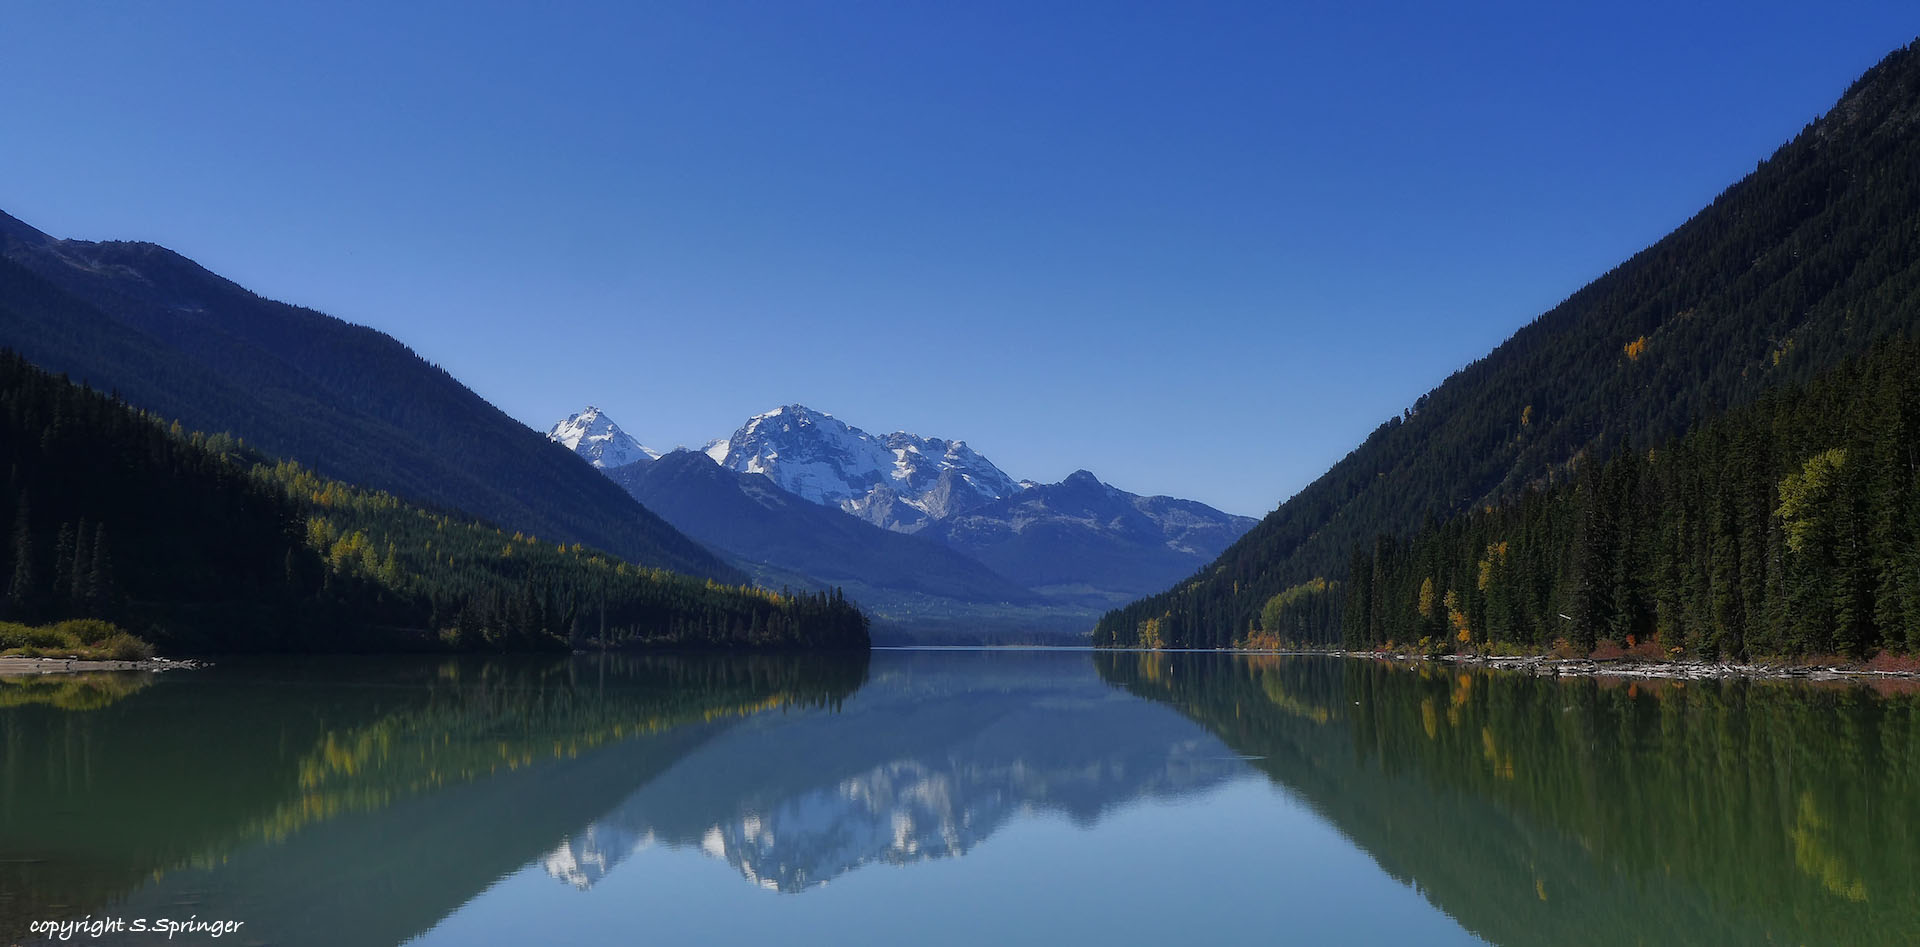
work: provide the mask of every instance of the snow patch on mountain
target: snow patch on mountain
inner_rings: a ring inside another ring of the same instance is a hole
[[[591,825],[578,835],[566,837],[557,848],[543,858],[542,863],[548,875],[579,890],[587,890],[602,879],[625,858],[656,843],[653,832],[635,833],[613,823]]]
[[[598,468],[609,469],[641,461],[658,459],[662,453],[643,446],[594,406],[588,406],[584,410],[556,423],[548,432],[549,439],[576,452]]]

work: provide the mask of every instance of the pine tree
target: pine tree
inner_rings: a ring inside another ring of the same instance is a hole
[[[71,614],[99,617],[91,613],[92,561],[92,548],[93,530],[88,529],[87,520],[83,517],[75,531],[75,543],[69,568],[69,582],[57,591],[66,599],[66,608]]]
[[[39,589],[32,538],[30,507],[26,496],[23,492],[17,505],[12,549],[13,571],[6,596],[7,616],[18,621],[33,621],[39,618],[38,609]]]
[[[54,592],[53,598],[62,609],[71,605],[71,592],[74,581],[74,565],[76,546],[74,525],[70,522],[62,522],[56,537],[53,553],[51,588]]]
[[[88,572],[87,593],[88,610],[100,617],[112,617],[117,610],[118,591],[111,558],[109,553],[105,523],[98,523],[95,527]]]

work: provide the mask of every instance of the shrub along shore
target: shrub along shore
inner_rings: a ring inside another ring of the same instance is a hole
[[[71,619],[43,625],[30,625],[0,621],[0,657],[75,659],[89,661],[143,661],[155,658],[155,651],[152,645],[110,622],[94,619]]]

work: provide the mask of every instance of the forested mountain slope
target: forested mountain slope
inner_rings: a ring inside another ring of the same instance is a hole
[[[471,649],[548,650],[582,645],[866,648],[867,620],[836,593],[779,594],[628,565],[584,546],[556,544],[325,478],[288,461],[273,462],[224,435],[202,436],[39,370],[14,353],[0,350],[0,456],[7,492],[0,499],[0,620],[34,623],[74,618],[108,618],[170,651]]]
[[[1409,535],[1427,521],[1514,499],[1526,486],[1560,480],[1576,457],[1603,460],[1622,448],[1645,449],[1778,385],[1804,382],[1886,337],[1912,335],[1920,321],[1920,42],[1894,52],[1852,85],[1836,105],[1679,229],[1590,284],[1419,399],[1186,583],[1107,614],[1095,633],[1100,644],[1132,644],[1149,619],[1167,646],[1221,647],[1246,634],[1268,597],[1316,577],[1343,578],[1354,549],[1381,534]]]
[[[231,433],[277,456],[294,459],[323,473],[433,506],[453,508],[551,540],[584,543],[645,565],[734,581],[741,575],[642,507],[585,463],[514,420],[391,337],[314,311],[262,298],[165,248],[146,243],[56,240],[0,212],[0,341],[40,366],[118,393],[136,407],[179,420],[189,429]]]
[[[1406,541],[1384,536],[1356,558],[1346,585],[1344,635],[1332,627],[1308,630],[1314,641],[1367,649],[1393,641],[1443,651],[1509,646],[1540,650],[1560,638],[1587,652],[1603,641],[1741,658],[1920,651],[1920,343],[1897,339],[1825,373],[1811,384],[1776,390],[1654,450],[1617,452],[1606,464],[1581,464],[1573,479],[1490,510],[1477,510],[1427,528]]]

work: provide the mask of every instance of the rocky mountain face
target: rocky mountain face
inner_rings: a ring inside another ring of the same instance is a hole
[[[834,506],[874,524],[901,532],[915,532],[954,512],[979,506],[1019,491],[1020,485],[963,442],[900,432],[877,437],[823,413],[795,403],[751,418],[728,438],[712,442],[705,451],[717,464],[739,472],[764,474],[788,491],[819,504]]]

